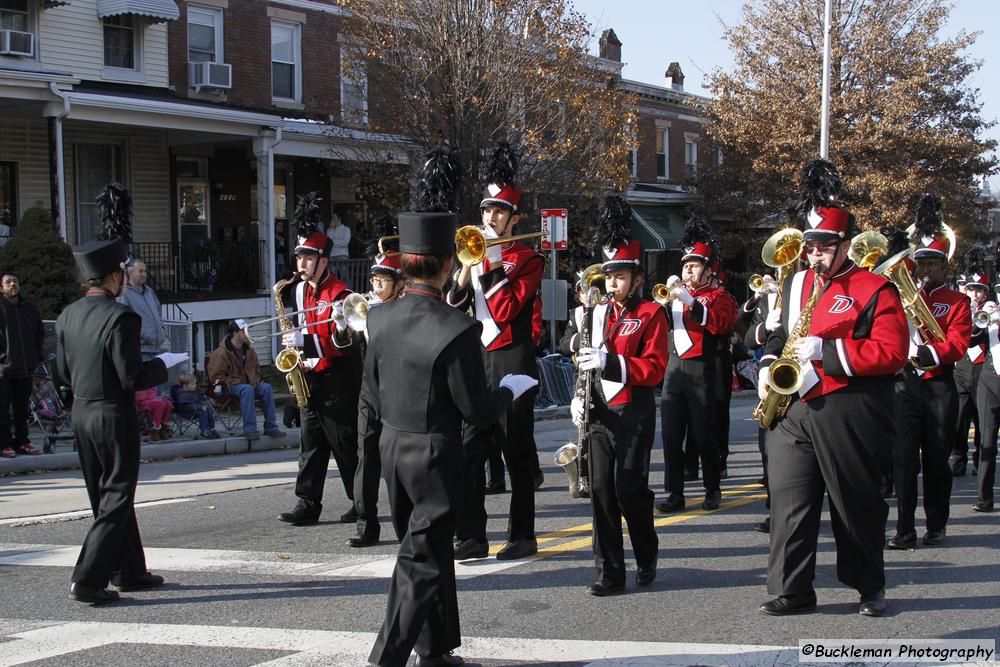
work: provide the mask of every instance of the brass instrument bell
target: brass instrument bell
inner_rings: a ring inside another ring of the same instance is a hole
[[[487,248],[491,246],[529,238],[535,238],[543,236],[543,232],[539,232],[493,239],[486,239],[482,230],[472,225],[466,225],[457,230],[455,236],[456,253],[460,262],[465,266],[474,266],[480,264],[485,258]]]
[[[885,236],[876,231],[866,231],[857,235],[852,239],[849,252],[850,259],[861,268],[871,271],[877,266],[888,251],[888,242]]]

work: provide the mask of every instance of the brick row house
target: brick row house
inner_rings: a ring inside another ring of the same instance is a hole
[[[291,221],[296,194],[315,190],[322,199],[324,220],[334,211],[353,229],[370,214],[343,161],[378,153],[387,165],[407,163],[400,139],[368,132],[368,86],[363,75],[340,77],[343,12],[330,1],[291,0],[0,0],[0,222],[14,228],[24,210],[39,203],[53,210],[65,240],[73,245],[96,236],[99,221],[94,197],[110,180],[124,183],[134,194],[134,255],[145,259],[162,299],[177,305],[166,315],[188,317],[194,324],[195,360],[204,359],[222,335],[228,318],[264,316],[274,311],[269,288],[290,267]],[[257,346],[266,361],[274,349],[272,340]]]

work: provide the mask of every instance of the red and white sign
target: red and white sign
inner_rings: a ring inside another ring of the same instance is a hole
[[[550,250],[554,248],[558,250],[567,250],[568,246],[567,236],[568,214],[568,209],[541,209],[541,230],[543,234],[541,238],[541,250]]]

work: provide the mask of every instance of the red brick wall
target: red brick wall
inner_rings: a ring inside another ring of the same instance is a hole
[[[665,111],[688,116],[697,116],[695,110],[684,106],[643,98],[640,102],[639,119],[637,127],[639,142],[637,161],[637,180],[643,182],[656,182],[656,119],[661,118],[669,122],[669,178],[667,182],[680,183],[685,179],[685,133],[699,134],[698,147],[698,165],[709,165],[712,157],[709,153],[704,124],[681,119],[674,116],[661,117],[652,111]]]

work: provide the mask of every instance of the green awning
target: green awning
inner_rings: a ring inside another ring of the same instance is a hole
[[[633,237],[639,240],[644,250],[657,250],[676,249],[684,233],[685,219],[677,206],[632,204],[633,218],[632,231]]]

